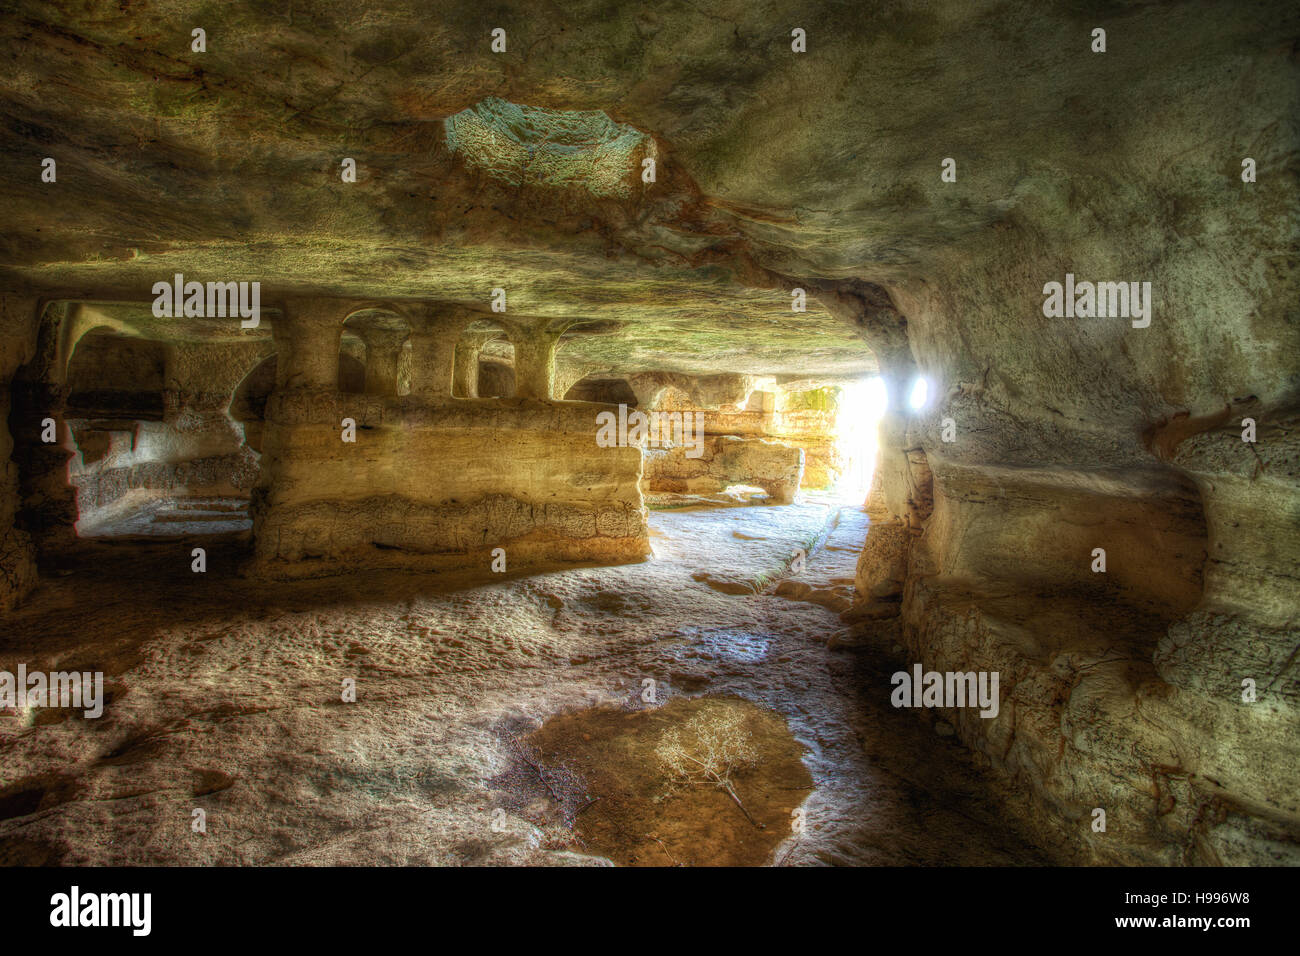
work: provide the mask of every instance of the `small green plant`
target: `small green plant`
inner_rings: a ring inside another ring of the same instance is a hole
[[[748,732],[745,728],[743,715],[733,709],[719,708],[700,713],[685,724],[681,729],[673,728],[665,732],[656,750],[660,764],[673,784],[712,783],[727,793],[752,825],[759,829],[766,828],[752,817],[736,793],[730,776],[736,771],[753,765],[757,757]]]

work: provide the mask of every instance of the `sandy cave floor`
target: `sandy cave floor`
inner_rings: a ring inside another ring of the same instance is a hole
[[[843,625],[830,609],[769,593],[795,548],[812,548],[797,594],[829,594],[857,556],[842,543],[866,525],[862,510],[808,501],[791,506],[675,510],[650,514],[654,559],[630,566],[568,570],[464,586],[429,576],[379,572],[289,584],[254,582],[236,574],[247,547],[240,535],[85,543],[85,549],[50,575],[0,635],[0,669],[104,670],[110,701],[97,721],[63,710],[0,711],[0,864],[364,865],[583,864],[607,862],[536,807],[537,788],[513,757],[517,741],[554,715],[603,706],[639,712],[644,679],[654,679],[659,705],[702,695],[735,695],[776,713],[787,722],[815,788],[811,793],[755,794],[777,822],[802,801],[806,824],[761,853],[776,864],[962,865],[1059,863],[1052,851],[1029,843],[1005,802],[1019,795],[996,791],[940,723],[889,706],[889,675],[899,664],[870,646],[826,648]],[[707,861],[688,846],[668,847],[653,863]],[[192,574],[189,553],[196,540],[208,549],[208,572]],[[342,680],[356,678],[358,702],[341,702]],[[207,833],[191,832],[193,809],[205,810]],[[743,585],[756,580],[769,592],[755,595]],[[720,791],[716,813],[733,812]]]

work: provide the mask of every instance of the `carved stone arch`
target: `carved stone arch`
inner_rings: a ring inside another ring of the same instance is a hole
[[[340,350],[344,354],[351,354],[359,340],[365,369],[364,391],[368,394],[385,397],[395,397],[408,391],[411,379],[410,362],[410,342],[412,324],[405,310],[390,303],[364,303],[348,312],[344,319]]]
[[[462,328],[456,344],[453,393],[457,398],[511,397],[515,395],[516,353],[514,335],[519,334],[517,325],[494,314],[476,313]]]

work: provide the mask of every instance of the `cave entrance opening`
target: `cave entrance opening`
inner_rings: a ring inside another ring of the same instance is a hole
[[[831,489],[832,496],[839,502],[863,504],[873,481],[878,455],[878,441],[879,423],[888,405],[887,392],[883,380],[877,377],[847,383],[841,387],[834,427],[834,447],[841,466]]]

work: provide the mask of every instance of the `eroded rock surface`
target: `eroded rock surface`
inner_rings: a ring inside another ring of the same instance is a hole
[[[770,826],[785,825],[767,860],[786,865],[1031,864],[1066,860],[1038,843],[1018,823],[1029,806],[1023,794],[999,792],[982,779],[969,750],[888,704],[884,665],[870,647],[827,654],[826,636],[840,628],[834,614],[814,604],[761,594],[726,595],[692,577],[721,565],[752,578],[771,572],[799,544],[822,533],[827,508],[794,506],[651,513],[655,558],[643,564],[568,570],[477,585],[389,571],[278,583],[238,577],[244,547],[208,537],[208,574],[190,574],[186,549],[173,543],[91,542],[7,622],[0,667],[103,669],[109,696],[102,718],[86,721],[79,712],[32,709],[0,716],[0,864],[369,865],[600,864],[600,848],[584,848],[547,802],[548,791],[526,767],[515,775],[516,744],[554,716],[605,706],[653,727],[655,708],[677,701],[673,712],[690,711],[699,694],[739,697],[773,713],[813,781],[787,768],[800,790],[772,795]],[[209,829],[201,840],[189,831],[194,808],[206,810]],[[341,681],[356,680],[357,703],[341,702]],[[794,830],[794,807],[804,809],[802,834]],[[647,679],[654,682],[654,704],[643,700]],[[107,637],[95,629],[105,618],[115,623]],[[655,796],[669,780],[647,778]]]
[[[193,6],[172,0],[95,7],[19,0],[1,25],[5,230],[0,249],[0,609],[14,609],[59,562],[84,556],[77,520],[137,496],[250,496],[255,574],[484,565],[497,545],[528,563],[634,560],[648,542],[637,449],[596,447],[594,411],[678,387],[698,406],[738,416],[762,379],[821,389],[879,372],[890,398],[854,602],[842,626],[872,665],[851,675],[883,696],[880,667],[999,672],[1005,697],[997,718],[946,712],[943,723],[1009,791],[1033,796],[1033,838],[1076,860],[1129,863],[1300,863],[1300,464],[1300,214],[1300,14],[1293,4],[1111,3],[1103,10],[1026,0],[923,5],[729,0],[714,4],[501,6],[509,47],[493,54],[482,4],[394,2],[361,13],[352,2]],[[31,839],[62,859],[172,859],[167,850],[75,847],[60,834],[122,827],[103,803],[79,803],[54,751],[30,754],[32,779],[5,799],[51,812]],[[179,274],[196,282],[261,282],[262,322],[245,328],[237,315],[155,315],[152,287]],[[228,658],[267,662],[284,634],[319,634],[302,608],[258,629],[172,621],[198,657],[211,639]],[[70,739],[62,759],[102,760],[106,780],[179,720],[240,717],[203,698],[139,720],[102,751]],[[593,654],[580,639],[521,636],[508,623],[550,613],[513,600],[489,598],[481,619],[519,664]],[[326,845],[267,833],[212,854],[223,861],[356,859],[353,804]],[[289,805],[364,769],[282,751],[266,757],[261,774]],[[1048,282],[1150,289],[1139,311],[1058,315],[1043,307]],[[777,435],[736,422],[723,446],[773,439],[800,453],[815,482],[839,468],[816,415]],[[357,732],[251,693],[322,747],[352,754]],[[448,730],[486,741],[487,706],[515,707],[520,686],[483,679],[480,721]],[[463,648],[449,641],[400,662],[456,671]],[[630,608],[639,589],[636,566],[608,573]],[[464,858],[491,856],[473,834],[448,818]],[[440,713],[415,704],[405,718],[413,742]],[[805,614],[809,604],[762,596],[763,615]],[[701,601],[742,600],[686,575]],[[408,859],[400,841],[373,837],[376,854]],[[582,401],[560,401],[583,381],[609,382]],[[929,400],[908,405],[916,377],[929,382]],[[807,53],[791,50],[792,28],[808,30]],[[340,649],[307,636],[318,662]],[[820,607],[809,629],[841,629]],[[96,372],[78,389],[78,352]],[[782,465],[776,496],[799,487]],[[1089,49],[1097,26],[1108,32],[1105,53]],[[206,29],[206,52],[189,47],[194,27]],[[786,679],[744,671],[763,688]]]

